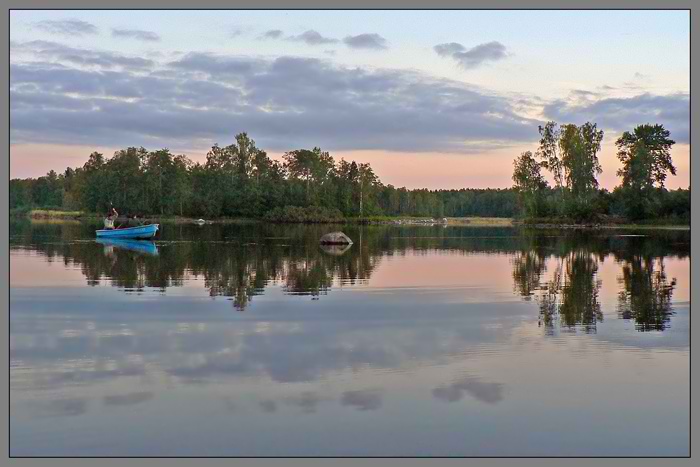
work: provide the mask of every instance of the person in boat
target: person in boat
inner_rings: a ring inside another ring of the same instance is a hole
[[[105,229],[114,229],[114,222],[117,218],[118,217],[118,213],[114,207],[110,207],[110,208],[106,217],[104,221],[104,225]]]
[[[143,216],[136,214],[135,213],[131,219],[129,219],[128,225],[131,226],[140,226],[144,225],[144,223]]]

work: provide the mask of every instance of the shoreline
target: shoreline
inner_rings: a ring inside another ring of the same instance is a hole
[[[674,224],[640,224],[630,223],[608,224],[587,224],[553,223],[542,222],[536,223],[528,223],[522,220],[510,218],[467,217],[437,219],[426,217],[382,217],[358,219],[346,219],[335,222],[273,222],[262,219],[244,218],[221,218],[201,221],[195,218],[174,216],[150,216],[142,218],[145,222],[171,224],[220,224],[243,223],[306,224],[345,225],[349,224],[376,225],[417,226],[435,226],[502,227],[511,227],[541,229],[575,229],[586,230],[603,229],[690,230],[690,225]],[[83,221],[98,221],[103,218],[99,215],[77,211],[43,210],[36,209],[21,213],[11,213],[10,218],[24,218],[34,221],[68,222]]]

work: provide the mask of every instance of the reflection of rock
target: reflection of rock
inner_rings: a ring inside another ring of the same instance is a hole
[[[335,256],[340,256],[347,252],[351,248],[351,244],[342,245],[336,244],[322,244],[320,249],[326,253]]]
[[[337,232],[333,232],[323,235],[320,240],[320,244],[333,245],[350,245],[354,242],[346,235],[342,232]]]

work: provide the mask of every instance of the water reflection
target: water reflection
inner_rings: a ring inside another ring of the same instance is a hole
[[[641,331],[664,331],[668,326],[673,313],[671,305],[672,294],[677,282],[675,278],[669,281],[666,275],[663,258],[656,258],[634,255],[629,259],[624,261],[622,268],[622,276],[618,279],[624,288],[619,294],[619,314],[622,318],[634,320],[637,329]]]
[[[460,380],[445,386],[438,387],[433,390],[433,396],[437,399],[447,402],[454,402],[459,401],[467,394],[482,402],[489,404],[497,404],[503,400],[503,384],[497,383],[482,382],[476,377],[468,376]]]
[[[280,455],[389,454],[639,454],[634,441],[653,432],[659,446],[644,445],[652,453],[686,453],[682,438],[687,418],[687,306],[678,303],[686,281],[672,278],[689,255],[689,238],[686,232],[661,232],[651,237],[626,237],[613,234],[431,227],[400,227],[342,228],[356,243],[342,253],[325,251],[317,244],[324,227],[244,225],[167,226],[155,243],[156,255],[130,245],[104,245],[93,241],[90,225],[11,225],[12,272],[11,333],[12,450],[18,454],[268,455],[272,445]],[[46,271],[75,274],[71,289],[63,290]],[[609,431],[583,445],[580,436],[602,426]],[[547,436],[557,440],[536,452],[527,451]],[[557,329],[586,331],[550,337]],[[232,313],[229,302],[208,297],[227,297],[241,313]],[[486,434],[499,432],[498,447]],[[571,423],[578,407],[587,411]],[[427,419],[436,429],[424,429]]]
[[[137,393],[132,393],[120,395],[114,395],[104,396],[103,401],[104,405],[109,406],[128,406],[135,405],[140,403],[145,402],[153,398],[154,396],[153,392],[135,392]]]
[[[545,326],[551,332],[552,328],[557,320],[563,326],[569,329],[580,327],[586,332],[595,332],[597,322],[603,320],[603,316],[598,298],[602,281],[596,279],[598,267],[596,259],[590,253],[582,249],[568,253],[564,258],[558,258],[552,280],[540,288],[541,292],[538,296],[538,301],[540,308],[540,324]]]
[[[320,246],[317,240],[324,231],[323,227],[284,227],[254,224],[227,226],[173,226],[163,229],[163,238],[158,242],[78,240],[91,234],[91,226],[17,223],[11,226],[11,248],[39,251],[51,260],[59,256],[67,264],[79,265],[89,285],[95,286],[107,279],[115,286],[129,292],[141,292],[150,287],[164,292],[170,287],[181,287],[187,278],[200,277],[210,296],[229,297],[238,311],[247,309],[255,296],[263,295],[271,285],[279,285],[285,294],[308,296],[315,300],[329,293],[334,286],[366,284],[384,257],[440,250],[460,254],[482,253],[511,255],[513,288],[526,301],[534,300],[538,305],[541,324],[549,334],[559,329],[592,333],[603,318],[599,296],[602,281],[598,276],[599,265],[609,257],[621,265],[619,304],[619,317],[634,321],[639,331],[663,330],[670,324],[672,295],[677,280],[665,276],[664,257],[686,258],[689,254],[689,233],[681,231],[659,231],[652,236],[611,234],[595,232],[514,231],[510,229],[478,229],[478,235],[468,229],[375,227],[360,231],[358,227],[348,227],[350,235],[360,239],[359,244],[343,246]],[[45,241],[50,238],[61,238],[61,242]]]
[[[105,255],[112,255],[115,248],[118,249],[133,251],[153,256],[158,255],[158,250],[154,242],[146,240],[137,240],[115,239],[97,238],[96,242],[105,246],[104,251]]]
[[[381,390],[369,389],[365,390],[347,391],[343,393],[341,400],[341,405],[352,407],[362,411],[376,410],[381,407],[383,399],[383,395]]]
[[[667,255],[685,258],[688,252],[678,249],[683,243],[678,241],[680,235],[650,236],[618,236],[609,238],[588,233],[579,233],[552,245],[540,238],[531,238],[528,248],[516,253],[513,260],[513,273],[514,289],[525,301],[536,300],[540,311],[540,324],[550,333],[561,326],[570,332],[579,329],[589,333],[595,332],[597,323],[604,320],[599,295],[602,282],[598,277],[598,269],[608,256],[621,265],[622,276],[619,281],[623,288],[619,293],[619,317],[634,321],[638,330],[664,330],[672,316],[671,301],[676,279],[667,280],[663,261]],[[548,268],[553,269],[547,280],[543,279]]]
[[[41,416],[46,417],[74,417],[82,415],[87,412],[88,400],[84,398],[72,398],[68,399],[59,399],[49,401],[38,406],[38,410]]]

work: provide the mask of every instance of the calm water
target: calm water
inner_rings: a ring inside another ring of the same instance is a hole
[[[427,227],[351,227],[342,229],[356,242],[346,251],[321,249],[316,241],[329,227],[244,225],[164,226],[157,242],[100,244],[94,240],[94,225],[32,223],[10,224],[11,310],[11,455],[378,456],[605,456],[687,455],[689,451],[689,232],[611,232],[526,231],[508,228]]]

